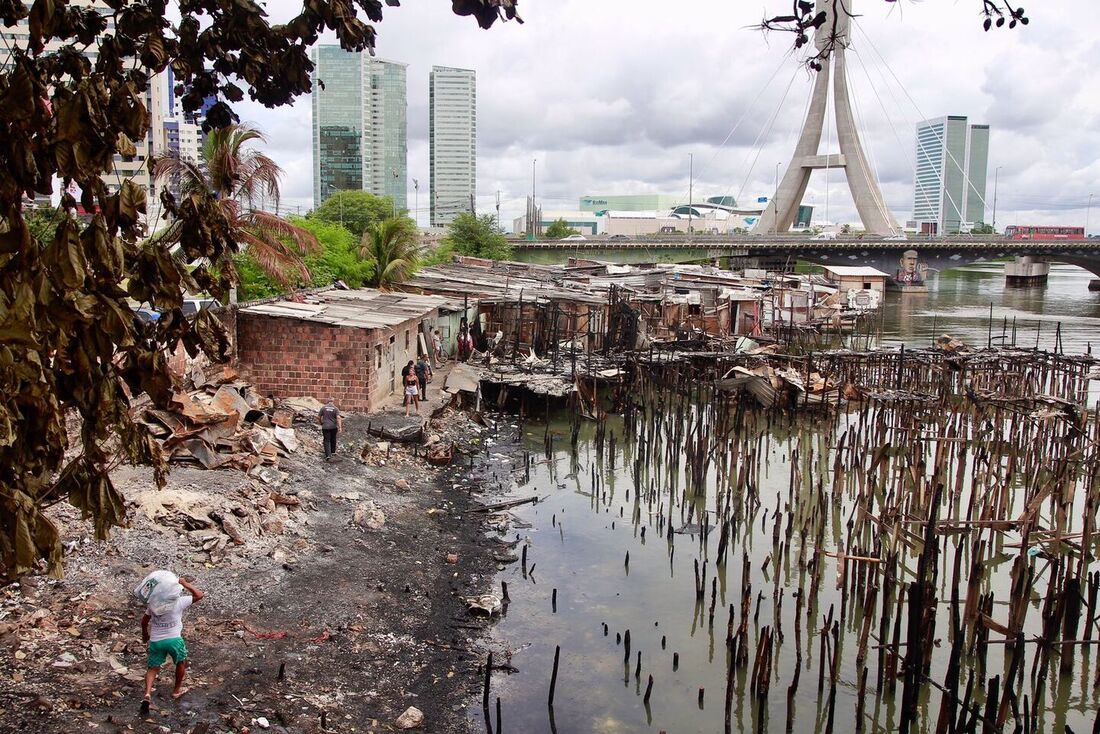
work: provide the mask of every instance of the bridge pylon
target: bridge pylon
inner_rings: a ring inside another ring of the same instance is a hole
[[[900,228],[887,207],[878,184],[864,153],[850,102],[845,55],[851,41],[851,11],[853,0],[816,0],[816,11],[826,13],[826,20],[814,33],[814,44],[825,55],[821,60],[821,69],[817,73],[807,116],[791,160],[775,195],[753,228],[752,232],[762,234],[787,232],[793,226],[813,170],[826,168],[843,170],[856,207],[865,230],[868,234],[885,235],[900,233]],[[819,155],[819,149],[827,112],[830,78],[833,83],[835,127],[840,149],[840,154]]]

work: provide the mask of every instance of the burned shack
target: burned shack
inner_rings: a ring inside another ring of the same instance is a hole
[[[425,268],[403,286],[407,290],[446,297],[449,301],[476,304],[477,318],[469,321],[479,350],[486,350],[499,333],[499,346],[511,351],[534,349],[537,354],[549,353],[563,342],[576,343],[576,350],[602,349],[608,304],[606,293],[592,291],[583,284],[568,280],[567,270],[559,266],[542,266],[456,256],[454,263]]]
[[[763,271],[737,272],[699,264],[621,265],[571,257],[564,265],[540,265],[457,257],[450,263],[423,269],[402,287],[415,293],[445,297],[459,311],[477,314],[468,321],[478,350],[544,356],[561,349],[584,352],[644,349],[653,344],[711,339],[762,338],[789,338],[792,330],[832,330],[853,325],[857,312],[825,276],[809,274],[772,275]]]
[[[305,395],[335,399],[344,410],[373,411],[400,388],[400,369],[431,341],[426,337],[449,302],[441,297],[399,293],[387,293],[371,289],[340,290],[332,289],[240,306],[237,316],[237,359],[242,373],[262,394],[283,397]]]

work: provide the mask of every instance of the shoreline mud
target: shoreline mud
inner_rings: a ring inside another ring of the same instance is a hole
[[[114,731],[185,732],[244,731],[307,732],[392,730],[405,710],[413,706],[423,713],[422,731],[467,732],[467,705],[479,689],[486,621],[468,613],[464,598],[492,591],[496,544],[483,531],[484,515],[472,514],[492,475],[475,468],[488,460],[491,429],[474,423],[463,412],[451,411],[442,418],[466,434],[467,450],[479,454],[443,468],[432,466],[411,447],[377,440],[368,433],[381,416],[348,416],[338,458],[324,462],[319,429],[297,426],[300,450],[281,461],[287,477],[272,491],[236,471],[175,467],[165,490],[156,490],[148,469],[121,467],[114,475],[128,502],[132,522],[100,543],[75,509],[61,504],[54,509],[67,546],[65,580],[30,578],[0,590],[0,730],[33,732]],[[135,584],[155,568],[169,568],[191,579],[208,597],[186,614],[184,634],[191,652],[190,693],[173,702],[169,669],[162,670],[149,715],[139,716],[145,650],[139,635],[142,610],[130,594]],[[241,537],[226,539],[222,528],[188,528],[204,515],[187,503],[205,502],[208,514],[230,513]]]

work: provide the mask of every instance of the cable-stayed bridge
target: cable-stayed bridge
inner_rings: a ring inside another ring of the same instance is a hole
[[[822,265],[871,266],[895,277],[904,260],[916,260],[930,271],[941,271],[974,263],[1008,259],[1017,262],[1029,258],[1040,263],[1059,262],[1077,265],[1100,277],[1100,239],[1032,240],[1011,240],[996,236],[949,237],[907,240],[868,236],[839,236],[835,239],[814,239],[803,236],[765,236],[746,234],[736,235],[654,236],[608,240],[530,241],[513,243],[515,259],[526,262],[555,263],[570,257],[626,264],[654,262],[693,262],[728,259],[749,260],[772,263],[801,261]]]

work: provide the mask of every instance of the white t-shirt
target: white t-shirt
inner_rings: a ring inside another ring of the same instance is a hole
[[[183,612],[192,605],[193,599],[191,595],[183,595],[178,599],[174,608],[166,614],[156,615],[149,612],[151,618],[149,628],[151,642],[181,637],[183,628]]]

